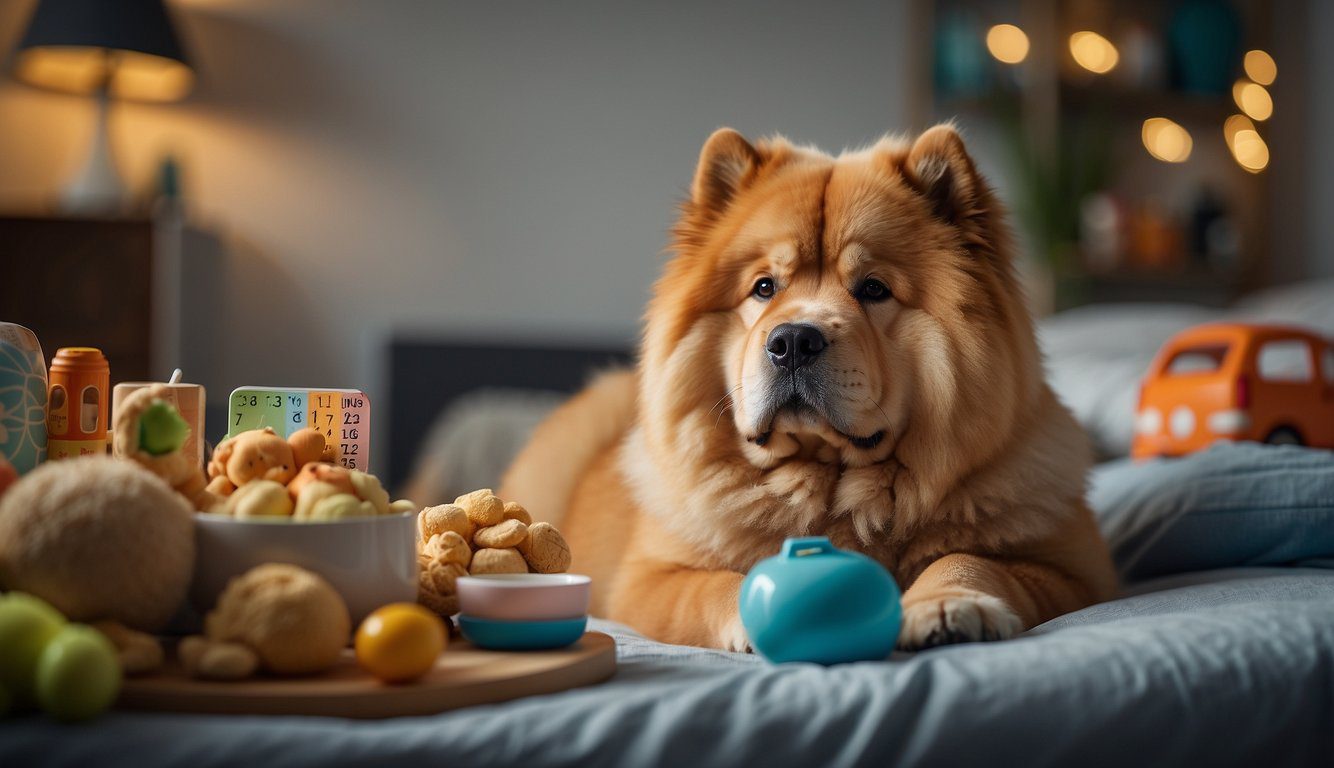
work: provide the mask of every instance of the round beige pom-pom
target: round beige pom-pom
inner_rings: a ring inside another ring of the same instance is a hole
[[[98,456],[48,462],[19,479],[0,500],[0,581],[8,589],[25,591],[44,599],[72,620],[115,619],[134,629],[155,633],[165,626],[183,602],[194,570],[195,548],[193,513],[188,502],[154,474],[133,462]]]
[[[231,581],[206,619],[205,632],[209,640],[240,642],[254,650],[266,670],[280,674],[308,674],[328,669],[338,660],[350,637],[351,623],[347,608],[340,595],[320,576],[289,564],[265,564],[252,569]]]

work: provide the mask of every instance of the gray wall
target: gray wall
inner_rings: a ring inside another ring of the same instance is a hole
[[[376,387],[376,352],[387,329],[407,327],[489,339],[509,335],[631,341],[651,282],[659,268],[675,202],[687,186],[700,145],[713,129],[726,123],[756,135],[780,129],[795,138],[834,147],[866,142],[884,131],[905,128],[906,11],[900,4],[870,0],[831,7],[811,2],[437,2],[326,0],[184,0],[173,3],[203,79],[188,101],[167,105],[117,104],[112,119],[113,141],[128,177],[143,184],[163,151],[180,153],[192,207],[200,220],[222,232],[229,250],[220,339],[209,370],[186,372],[220,394],[241,383],[308,383]],[[90,100],[34,90],[0,79],[0,208],[13,209],[51,196],[78,164],[90,130]],[[10,50],[33,3],[0,2],[0,48]]]
[[[411,329],[484,339],[512,336],[621,342],[633,339],[650,283],[659,269],[675,202],[688,184],[698,148],[711,129],[727,123],[753,135],[776,131],[832,149],[910,126],[910,52],[917,35],[904,2],[724,2],[332,0],[176,0],[172,2],[202,78],[189,100],[171,105],[117,104],[112,119],[113,141],[127,177],[142,188],[167,150],[182,157],[192,212],[224,238],[228,259],[220,284],[222,299],[204,369],[186,372],[219,395],[242,383],[346,385],[380,389],[378,353],[389,329]],[[1289,191],[1274,200],[1275,251],[1301,254],[1308,266],[1279,277],[1334,273],[1334,97],[1334,2],[1290,0],[1275,7],[1274,24],[1299,49],[1281,56],[1277,103],[1274,184]],[[38,91],[0,77],[0,209],[31,208],[35,200],[50,199],[79,164],[91,130],[91,100]],[[11,51],[34,0],[0,0],[0,50]]]
[[[1304,249],[1310,275],[1334,276],[1334,2],[1310,0],[1308,23],[1305,28],[1307,62],[1304,107],[1307,117],[1301,156],[1306,165],[1304,197],[1299,219],[1280,216],[1281,225],[1302,229],[1306,237],[1296,246]]]

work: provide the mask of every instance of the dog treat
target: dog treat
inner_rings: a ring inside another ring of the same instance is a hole
[[[193,677],[216,680],[239,680],[251,676],[258,668],[259,658],[255,652],[246,646],[235,642],[215,642],[201,636],[190,636],[182,640],[178,647],[178,656],[187,674]]]
[[[359,498],[372,504],[376,514],[388,514],[390,510],[390,498],[388,493],[383,487],[379,479],[373,475],[352,469],[350,476],[355,493]]]
[[[455,579],[465,575],[540,573],[558,573],[567,569],[570,562],[569,548],[557,530],[548,523],[530,524],[531,516],[521,505],[496,498],[490,489],[482,489],[459,497],[454,504],[438,505],[421,510],[418,520],[419,603],[442,615],[449,616],[459,611]]]
[[[480,548],[491,548],[502,549],[515,547],[528,538],[528,528],[526,524],[516,519],[507,519],[496,525],[478,530],[474,535],[473,544]]]
[[[506,549],[484,548],[475,551],[469,571],[471,575],[520,573],[528,573],[528,567],[522,555],[515,549]]]
[[[421,554],[431,560],[449,563],[456,563],[465,568],[469,566],[472,556],[472,551],[467,542],[460,535],[453,531],[447,531],[443,533],[434,535],[422,546]]]
[[[456,579],[468,573],[460,563],[435,561],[423,556],[419,561],[421,568],[419,574],[418,602],[441,615],[448,616],[458,612],[459,608],[456,590]]]
[[[304,485],[297,496],[292,519],[299,521],[305,521],[313,519],[314,511],[317,504],[325,499],[345,493],[338,486],[324,481],[313,481]]]
[[[273,480],[256,480],[240,487],[227,498],[224,509],[238,519],[262,517],[279,517],[293,515],[293,502],[285,486]]]
[[[526,509],[516,502],[505,502],[503,509],[503,517],[508,520],[511,519],[520,521],[526,526],[531,526],[533,522],[531,516]]]
[[[560,573],[568,569],[571,562],[571,552],[563,537],[555,527],[545,522],[539,522],[528,528],[528,537],[518,545],[518,550],[534,573]]]
[[[469,519],[476,527],[484,527],[498,524],[503,519],[504,509],[504,503],[494,495],[492,489],[481,489],[457,498],[454,503],[463,508]]]
[[[316,502],[307,519],[311,521],[323,521],[372,516],[376,515],[376,509],[370,502],[361,500],[352,494],[339,493]]]
[[[253,650],[266,670],[278,674],[306,674],[326,670],[337,661],[350,636],[351,626],[349,614],[341,597],[323,578],[293,565],[265,563],[231,581],[205,620],[205,635],[210,641],[239,642]]]
[[[424,571],[429,579],[432,587],[437,591],[443,594],[454,594],[456,589],[456,581],[459,577],[468,575],[466,568],[458,563],[450,562],[431,561],[427,566]]]
[[[418,524],[420,535],[422,541],[429,540],[431,536],[449,531],[455,532],[466,541],[471,541],[475,527],[462,507],[454,504],[447,504],[424,508],[419,515]]]
[[[104,635],[116,649],[122,669],[126,675],[131,676],[146,674],[160,669],[164,661],[164,653],[160,644],[153,636],[129,628],[117,621],[104,620],[95,622],[92,626]]]

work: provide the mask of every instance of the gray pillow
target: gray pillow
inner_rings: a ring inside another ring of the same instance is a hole
[[[1170,573],[1238,566],[1295,564],[1334,565],[1334,451],[1247,443],[1219,443],[1207,450],[1178,459],[1159,459],[1141,462],[1124,459],[1101,465],[1094,470],[1089,497],[1121,575],[1127,582]]]

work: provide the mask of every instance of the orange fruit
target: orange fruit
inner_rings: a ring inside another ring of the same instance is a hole
[[[437,615],[420,605],[413,603],[393,603],[377,609],[363,620],[355,635],[355,653],[360,666],[381,681],[389,683],[409,682],[426,674],[434,665],[436,658],[446,647],[448,634],[443,622]]]

